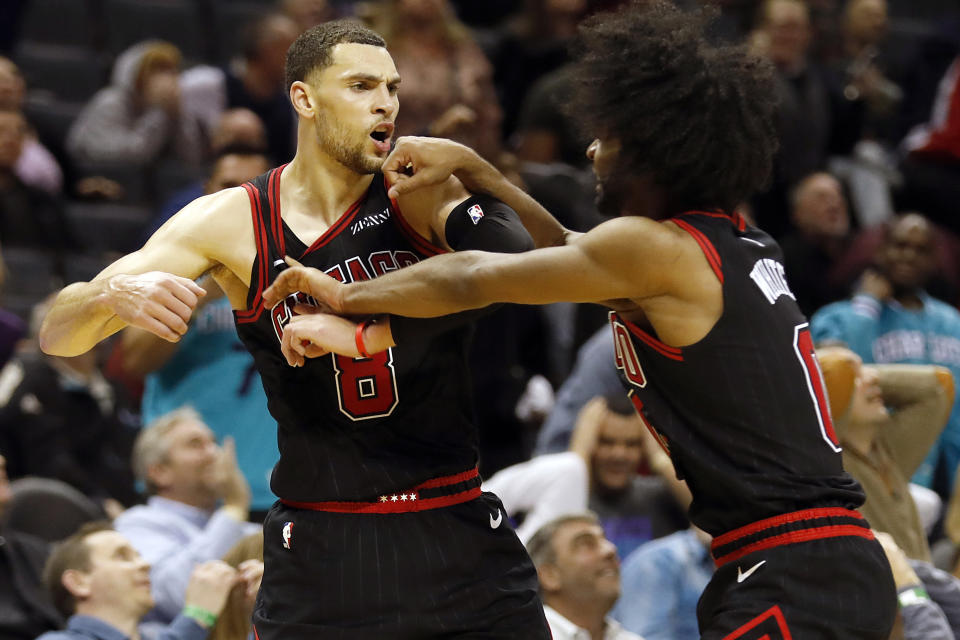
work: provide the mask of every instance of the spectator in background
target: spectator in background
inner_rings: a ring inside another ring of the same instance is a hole
[[[72,125],[67,138],[67,151],[75,164],[121,164],[147,167],[166,155],[194,164],[201,160],[202,143],[196,131],[181,112],[179,73],[181,54],[175,46],[164,41],[148,40],[130,47],[117,58],[109,86],[96,93]]]
[[[882,532],[875,532],[877,540],[881,544],[891,568],[898,594],[899,612],[903,622],[903,640],[955,640],[960,629],[960,581],[926,562],[910,559],[897,545],[892,536]]]
[[[337,18],[337,13],[327,0],[282,0],[280,4],[282,11],[297,24],[298,33],[301,33],[315,26]]]
[[[775,66],[776,93],[779,105],[777,119],[780,147],[775,158],[772,184],[768,191],[753,199],[753,207],[758,225],[777,239],[789,229],[790,222],[783,214],[788,210],[787,193],[790,185],[797,184],[803,177],[823,168],[830,152],[841,153],[849,150],[860,135],[861,126],[855,110],[843,109],[822,70],[810,62],[808,56],[811,34],[809,6],[802,0],[766,0],[761,7],[758,25],[751,37],[751,44],[756,52],[767,57]]]
[[[149,497],[146,504],[125,511],[115,521],[117,531],[124,535],[151,566],[152,591],[155,607],[147,619],[170,623],[183,607],[190,572],[200,563],[221,557],[245,535],[257,531],[260,527],[246,523],[250,504],[250,490],[237,465],[231,440],[222,449],[216,444],[211,431],[192,409],[180,409],[156,420],[143,429],[134,446],[133,465],[137,478],[145,484]]]
[[[63,184],[63,172],[54,156],[37,138],[34,132],[28,129],[14,171],[18,178],[25,184],[54,196],[61,192]],[[25,101],[26,89],[25,83],[18,67],[10,59],[0,56],[0,110],[21,110]]]
[[[698,528],[692,527],[643,544],[624,558],[621,571],[622,593],[611,615],[630,631],[643,635],[646,640],[699,640],[700,636],[696,615],[699,598],[714,573],[714,563],[710,552],[711,536]]]
[[[43,587],[42,573],[49,551],[48,545],[39,539],[3,528],[5,510],[12,497],[10,486],[6,473],[6,461],[0,444],[0,533],[4,542],[0,545],[0,636],[6,640],[32,640],[45,631],[58,628],[62,621]]]
[[[517,533],[524,541],[543,524],[556,516],[588,509],[596,514],[608,537],[615,545],[620,556],[624,557],[641,544],[683,528],[688,525],[684,512],[690,501],[688,490],[677,480],[670,461],[647,433],[643,423],[621,390],[589,401],[579,415],[568,453],[543,455],[501,471],[485,482],[485,488],[498,494],[510,515],[526,514]],[[644,463],[654,471],[654,475],[642,476],[638,471]]]
[[[949,368],[956,379],[960,374],[960,313],[953,307],[928,295],[923,289],[933,274],[933,238],[931,224],[919,214],[908,214],[897,218],[887,227],[884,242],[876,256],[876,268],[866,271],[852,299],[831,304],[818,311],[811,319],[811,334],[816,345],[834,341],[846,345],[866,363],[888,364],[893,363],[940,365]],[[960,407],[955,400],[950,419],[938,442],[913,476],[913,482],[933,489],[946,501],[949,497],[957,465],[960,461]]]
[[[62,271],[62,252],[74,246],[60,200],[46,192],[24,183],[17,174],[17,164],[28,138],[28,125],[22,113],[15,109],[9,110],[0,109],[0,244],[4,247],[27,247],[46,251]]]
[[[508,136],[513,133],[528,91],[542,77],[566,64],[570,59],[568,48],[576,35],[578,25],[588,12],[588,0],[524,0],[521,13],[506,25],[506,33],[494,56],[496,86],[504,112],[504,130]]]
[[[957,204],[960,200],[960,57],[956,57],[940,82],[929,120],[913,129],[904,141],[903,147],[908,154],[900,166],[906,183],[901,201],[903,205],[927,212],[933,219],[956,233],[960,231],[960,219],[957,215]]]
[[[837,434],[843,448],[844,467],[862,486],[866,494],[866,502],[860,509],[873,528],[890,534],[910,558],[929,562],[931,557],[925,528],[908,485],[908,479],[920,464],[942,430],[953,406],[953,377],[945,367],[897,365],[863,365],[859,356],[844,347],[818,348],[817,357],[820,362]]]
[[[565,65],[538,79],[527,94],[522,106],[515,136],[518,159],[526,162],[549,163],[561,162],[579,168],[587,167],[588,161],[583,151],[590,143],[585,139],[579,125],[564,109],[573,96],[574,68],[570,65]]]
[[[466,27],[457,18],[447,0],[382,0],[377,4],[371,25],[390,45],[390,50],[402,79],[403,108],[398,115],[396,136],[411,135],[430,135],[451,138],[468,145],[495,163],[500,152],[502,115],[492,81],[492,67]]]
[[[638,636],[624,629],[608,615],[620,595],[620,569],[615,547],[605,536],[603,529],[595,516],[588,512],[563,516],[546,524],[537,531],[526,546],[537,569],[545,612],[554,640],[643,640]]]
[[[223,135],[223,146],[219,146],[208,179],[191,184],[171,196],[161,208],[146,230],[143,237],[144,242],[171,217],[192,201],[204,195],[214,193],[225,188],[238,186],[251,178],[245,178],[251,169],[261,169],[254,177],[270,168],[269,160],[265,156],[266,146],[256,132],[263,133],[262,124],[259,129],[253,128],[254,123],[261,124],[255,114],[245,109],[228,110],[221,119],[221,123],[236,123],[241,126],[230,137]],[[218,131],[224,131],[225,127],[219,127]]]
[[[185,117],[198,128],[204,140],[212,140],[214,132],[224,111],[233,108],[244,108],[253,111],[261,120],[266,130],[268,150],[272,166],[289,162],[295,153],[296,131],[294,114],[284,82],[284,72],[286,51],[299,34],[298,25],[288,16],[278,13],[274,13],[258,18],[243,30],[242,57],[225,69],[209,66],[197,66],[183,73],[181,79]]]
[[[138,639],[141,619],[153,606],[150,581],[150,566],[123,535],[114,530],[108,522],[95,522],[83,526],[79,531],[56,546],[47,563],[44,573],[44,580],[55,604],[67,621],[66,630],[46,633],[37,640],[105,640]],[[219,615],[238,576],[234,569],[222,562],[214,561],[197,566],[190,577],[183,610],[170,625],[156,636],[158,640],[204,640]]]
[[[842,282],[836,266],[851,243],[850,222],[846,200],[840,182],[828,173],[818,172],[804,177],[790,193],[791,215],[794,230],[780,241],[784,256],[784,268],[790,287],[801,310],[808,317],[824,305],[845,298],[849,290],[849,282]]]
[[[207,278],[203,285],[207,292],[194,310],[188,332],[175,344],[131,326],[123,332],[124,370],[138,377],[146,376],[141,411],[143,422],[148,423],[187,404],[198,411],[218,439],[233,435],[237,443],[237,458],[252,492],[252,509],[266,512],[276,499],[269,487],[270,473],[279,456],[274,431],[263,427],[274,422],[267,409],[266,397],[252,357],[239,341],[229,301],[212,278]],[[238,186],[270,169],[267,158],[261,153],[241,148],[227,148],[214,165],[212,173],[206,184],[206,193],[213,193],[224,188]]]
[[[592,335],[579,349],[574,367],[557,392],[554,407],[538,434],[534,454],[558,453],[569,449],[572,434],[580,411],[592,398],[622,391],[622,385],[617,375],[616,369],[609,364],[614,360],[613,334],[608,326],[603,326]]]
[[[7,364],[0,375],[3,382],[0,392],[0,448],[7,452],[10,477],[36,476],[59,479],[74,487],[109,510],[118,511],[121,507],[113,501],[129,506],[137,501],[129,459],[140,423],[119,386],[103,377],[97,350],[72,358],[50,356],[33,347],[17,355]],[[31,325],[31,339],[35,343],[40,324],[52,297],[34,309]]]

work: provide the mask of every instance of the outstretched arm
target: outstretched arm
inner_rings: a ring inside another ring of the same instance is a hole
[[[228,190],[194,201],[157,231],[141,249],[114,262],[91,281],[75,283],[62,290],[44,320],[39,336],[42,350],[52,355],[73,356],[87,351],[100,341],[129,325],[137,326],[169,341],[177,341],[187,329],[187,324],[199,298],[206,292],[192,281],[215,265],[210,244],[217,235],[203,232],[220,210],[238,203],[247,197],[243,191]]]
[[[284,271],[264,294],[265,304],[272,304],[298,289],[328,303],[335,312],[345,314],[391,313],[411,317],[433,317],[481,307],[497,302],[544,304],[561,301],[580,302],[599,302],[620,298],[638,299],[667,293],[674,273],[682,270],[687,245],[680,236],[683,232],[645,218],[627,217],[605,222],[568,245],[509,255],[473,251],[439,256],[372,280],[344,286],[315,269],[293,268]]]

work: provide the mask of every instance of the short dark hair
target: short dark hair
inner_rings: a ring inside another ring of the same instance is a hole
[[[386,48],[386,43],[382,37],[374,31],[353,20],[344,19],[327,22],[308,29],[297,38],[287,51],[285,73],[285,81],[287,89],[296,81],[303,81],[311,72],[327,67],[331,63],[333,47],[342,43],[351,43],[364,44]]]
[[[704,34],[711,11],[682,12],[665,0],[634,0],[618,12],[597,14],[581,26],[578,50],[577,89],[571,105],[572,114],[594,134],[621,140],[619,171],[631,173],[648,173],[666,193],[670,213],[693,209],[731,209],[767,183],[777,142],[773,72],[770,63],[748,53],[744,46],[711,45]]]
[[[114,530],[110,522],[103,520],[86,523],[75,533],[59,543],[54,548],[45,565],[43,573],[43,581],[51,597],[52,603],[65,619],[74,614],[76,610],[76,601],[74,596],[64,585],[62,581],[63,574],[69,570],[90,571],[90,549],[86,542],[86,538],[96,533]]]

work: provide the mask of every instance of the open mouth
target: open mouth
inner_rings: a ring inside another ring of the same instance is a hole
[[[377,126],[370,134],[370,135],[379,151],[389,151],[390,147],[390,139],[394,129],[394,125],[391,123],[384,123]]]

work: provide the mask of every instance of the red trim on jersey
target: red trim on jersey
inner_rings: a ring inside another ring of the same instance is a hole
[[[714,538],[712,544],[712,548],[722,547],[744,537],[775,527],[800,521],[828,517],[848,517],[863,520],[863,516],[857,511],[839,507],[824,507],[797,511],[760,520],[723,534]]]
[[[255,625],[252,625],[252,628],[255,636],[255,640],[260,640]]]
[[[691,211],[678,215],[682,216],[689,215],[701,215],[725,219],[733,223],[740,232],[744,231],[746,227],[746,221],[739,213],[735,212],[731,214],[720,212]]]
[[[830,525],[797,530],[788,532],[752,543],[720,557],[715,559],[715,564],[718,568],[730,562],[735,561],[751,553],[776,547],[819,539],[836,537],[855,536],[873,540],[874,536],[870,529],[860,525],[846,524],[848,525]]]
[[[251,202],[251,208],[257,253],[259,260],[259,278],[256,284],[256,291],[252,305],[249,309],[236,311],[237,323],[247,323],[257,321],[262,310],[262,293],[264,285],[267,279],[269,258],[267,233],[262,218],[262,209],[258,190],[249,182],[242,185],[247,192]]]
[[[675,218],[670,220],[686,231],[697,241],[705,255],[711,267],[715,273],[721,284],[725,281],[722,270],[722,262],[715,248],[710,240],[699,230],[685,221]],[[706,215],[715,215],[720,216],[720,214],[703,214]]]
[[[682,349],[668,345],[648,333],[642,328],[618,315],[617,317],[621,319],[630,332],[646,344],[668,358],[678,361],[683,361]]]
[[[283,231],[283,225],[280,204],[280,177],[284,168],[288,165],[284,164],[272,171],[268,181],[268,198],[271,209],[271,222],[277,245],[278,252],[281,258],[286,255],[285,246],[285,239]]]
[[[390,200],[396,218],[399,223],[401,232],[407,237],[418,251],[428,256],[433,256],[450,252],[445,249],[436,246],[414,229],[406,220],[402,212],[396,199]],[[388,189],[390,188],[384,176],[384,185]]]
[[[455,505],[478,498],[483,493],[479,486],[471,489],[449,495],[431,498],[420,498],[416,491],[410,492],[403,492],[382,496],[381,501],[373,502],[298,502],[281,499],[280,502],[290,507],[318,511],[341,513],[377,514],[404,513],[423,511]],[[415,495],[415,499],[400,500],[401,495]]]
[[[417,486],[415,489],[435,488],[459,483],[474,479],[480,475],[477,468],[476,468],[453,475],[436,478],[427,481]]]
[[[482,491],[480,486],[475,487],[447,495],[428,498],[421,498],[418,491],[453,485],[476,479],[479,475],[478,468],[475,467],[466,471],[451,475],[434,478],[426,481],[409,490],[394,492],[380,497],[378,501],[369,502],[355,501],[300,502],[281,499],[282,503],[295,508],[342,513],[371,513],[375,514],[415,512],[460,504],[479,497]],[[409,496],[406,500],[401,497]]]
[[[366,194],[364,194],[349,207],[320,237],[303,252],[301,259],[310,253],[326,245],[347,227],[359,211]]]
[[[643,412],[644,405],[633,389],[627,394],[636,410],[639,417],[648,430],[665,453],[669,455],[669,446],[663,437],[652,425],[647,419]]]
[[[775,619],[784,640],[792,640],[792,636],[789,630],[783,614],[778,605],[775,605],[769,609],[727,635],[723,640],[735,640],[744,636],[749,631],[771,617]],[[769,638],[769,634],[763,637]]]

